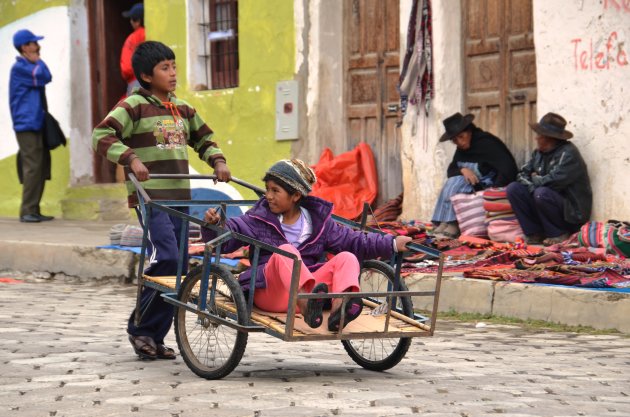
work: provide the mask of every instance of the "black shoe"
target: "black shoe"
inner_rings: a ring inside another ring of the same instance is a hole
[[[343,327],[345,328],[347,324],[359,317],[363,308],[362,298],[352,298],[347,301],[345,308],[345,322]],[[331,313],[328,320],[328,330],[331,331],[336,332],[339,330],[339,326],[341,319],[341,307],[334,312]]]
[[[20,217],[20,222],[29,223],[36,223],[41,222],[41,219],[39,215],[33,214],[28,214]]]
[[[54,216],[50,216],[44,215],[40,213],[41,214],[37,214],[38,218],[39,216],[40,221],[50,221],[54,219]]]
[[[304,321],[312,328],[317,328],[322,325],[323,318],[322,311],[325,299],[317,299],[313,298],[308,300],[306,308],[306,311],[303,312]],[[328,293],[328,288],[327,284],[323,283],[319,283],[313,288],[312,293],[317,294],[319,293],[326,294]]]

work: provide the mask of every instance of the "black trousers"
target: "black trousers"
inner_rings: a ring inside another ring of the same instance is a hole
[[[41,131],[26,131],[24,132],[16,132],[22,167],[22,181],[23,185],[22,200],[20,211],[20,216],[29,215],[40,214],[40,203],[43,193],[47,175],[43,137]]]

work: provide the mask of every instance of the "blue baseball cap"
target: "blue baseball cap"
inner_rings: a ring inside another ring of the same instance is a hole
[[[144,12],[144,8],[143,3],[136,3],[128,10],[123,12],[122,15],[123,17],[128,18],[135,20],[143,19]]]
[[[16,32],[13,37],[13,43],[16,49],[23,45],[27,44],[31,42],[36,42],[45,38],[42,36],[37,36],[27,29],[23,29]]]

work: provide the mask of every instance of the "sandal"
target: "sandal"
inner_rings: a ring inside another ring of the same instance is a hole
[[[550,246],[561,243],[568,239],[570,235],[565,233],[560,235],[556,237],[550,237],[546,239],[542,242],[544,246]]]
[[[171,360],[176,359],[176,355],[174,349],[171,348],[163,344],[158,344],[157,347],[157,359],[164,359]]]
[[[346,303],[345,310],[345,316],[344,329],[347,325],[347,324],[356,319],[360,315],[363,308],[362,298],[352,298]],[[336,332],[339,330],[339,326],[341,318],[341,308],[339,308],[329,316],[328,323],[328,330],[331,331]]]
[[[129,335],[128,337],[131,344],[135,352],[141,359],[146,360],[154,360],[158,358],[157,346],[155,342],[151,337],[147,336],[137,336]]]
[[[309,327],[313,328],[317,328],[321,326],[323,319],[322,310],[323,310],[326,299],[320,298],[312,298],[308,299],[305,311],[303,313],[304,320]],[[328,293],[328,287],[326,283],[319,283],[313,288],[312,293],[317,294],[321,293],[326,294]]]

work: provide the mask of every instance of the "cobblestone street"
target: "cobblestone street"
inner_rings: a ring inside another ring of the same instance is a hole
[[[134,301],[135,287],[118,285],[104,286],[70,284],[59,282],[30,282],[1,283],[0,342],[2,353],[0,372],[0,415],[5,416],[216,416],[396,416],[411,415],[468,417],[493,415],[516,416],[630,416],[630,339],[621,335],[581,335],[570,333],[524,330],[518,327],[493,325],[476,328],[474,323],[439,322],[436,337],[425,339],[415,339],[407,356],[398,366],[385,373],[376,373],[365,370],[354,364],[338,342],[285,343],[264,334],[252,334],[242,361],[233,373],[223,380],[208,381],[195,376],[181,360],[144,362],[137,359],[127,341],[124,324]],[[168,343],[176,346],[171,332]]]

